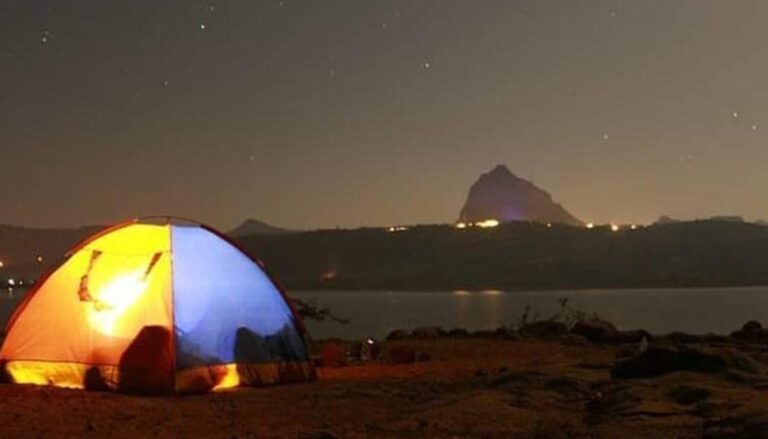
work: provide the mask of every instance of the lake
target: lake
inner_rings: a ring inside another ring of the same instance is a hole
[[[491,329],[517,321],[528,305],[544,319],[561,310],[557,299],[567,298],[570,309],[596,314],[624,329],[643,329],[659,334],[674,331],[693,333],[730,333],[751,318],[768,324],[768,287],[744,288],[644,289],[514,292],[490,291],[415,292],[397,291],[292,291],[289,295],[314,305],[329,308],[335,315],[351,320],[347,325],[330,322],[306,322],[313,338],[339,337],[343,338],[384,337],[392,329],[437,325],[447,328],[462,327],[470,330]],[[0,295],[0,320],[4,322],[23,295],[23,291],[16,290],[11,293],[3,291]]]

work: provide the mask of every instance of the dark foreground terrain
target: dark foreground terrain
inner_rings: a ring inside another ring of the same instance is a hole
[[[263,388],[238,389],[203,395],[170,397],[144,397],[30,386],[0,385],[0,437],[15,438],[96,437],[124,438],[163,437],[196,438],[380,438],[405,437],[456,438],[714,438],[768,438],[768,338],[765,331],[753,324],[729,337],[675,335],[649,338],[641,332],[619,333],[603,322],[565,332],[561,325],[543,322],[520,331],[502,330],[496,333],[467,334],[460,330],[449,334],[433,329],[416,331],[417,338],[402,330],[385,343],[377,359],[333,367],[347,360],[337,354],[351,345],[341,342],[327,342],[316,347],[326,366],[320,369],[321,379],[312,383]]]

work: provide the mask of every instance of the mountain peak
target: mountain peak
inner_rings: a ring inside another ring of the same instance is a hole
[[[514,175],[505,164],[498,164],[487,174],[492,175],[510,175],[514,176]]]
[[[256,219],[247,219],[236,228],[228,232],[230,236],[239,237],[253,235],[267,235],[287,233],[293,232],[291,230],[285,229],[271,225]]]
[[[582,222],[569,213],[560,205],[554,202],[550,194],[536,186],[531,182],[516,176],[504,164],[498,164],[490,172],[482,174],[480,178],[471,186],[466,202],[460,214],[460,220],[466,222],[475,222],[490,219],[496,219],[500,221],[530,221],[558,223],[581,225]]]

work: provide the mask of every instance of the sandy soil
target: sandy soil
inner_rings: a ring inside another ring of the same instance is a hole
[[[575,346],[556,340],[437,339],[388,342],[383,349],[404,344],[430,356],[430,360],[400,365],[376,362],[319,370],[321,379],[310,383],[263,388],[243,388],[197,396],[145,397],[31,386],[0,385],[0,438],[106,437],[111,438],[357,438],[425,437],[434,438],[708,438],[768,438],[768,386],[760,373],[725,372],[714,374],[675,372],[651,379],[612,380],[609,372],[615,360],[627,346],[586,344]],[[748,354],[756,358],[763,354],[760,348],[751,347]]]

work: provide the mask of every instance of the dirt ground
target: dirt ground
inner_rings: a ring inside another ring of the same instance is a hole
[[[398,345],[407,345],[430,359],[402,365],[376,361],[339,368],[320,368],[320,379],[309,383],[259,388],[242,388],[196,396],[146,397],[32,386],[0,385],[0,438],[255,438],[493,438],[704,438],[709,439],[768,438],[768,387],[761,373],[722,372],[718,373],[673,372],[651,379],[611,379],[610,369],[627,346],[565,343],[561,340],[434,339],[387,342],[384,353]],[[748,353],[759,361],[760,349],[754,348]]]

